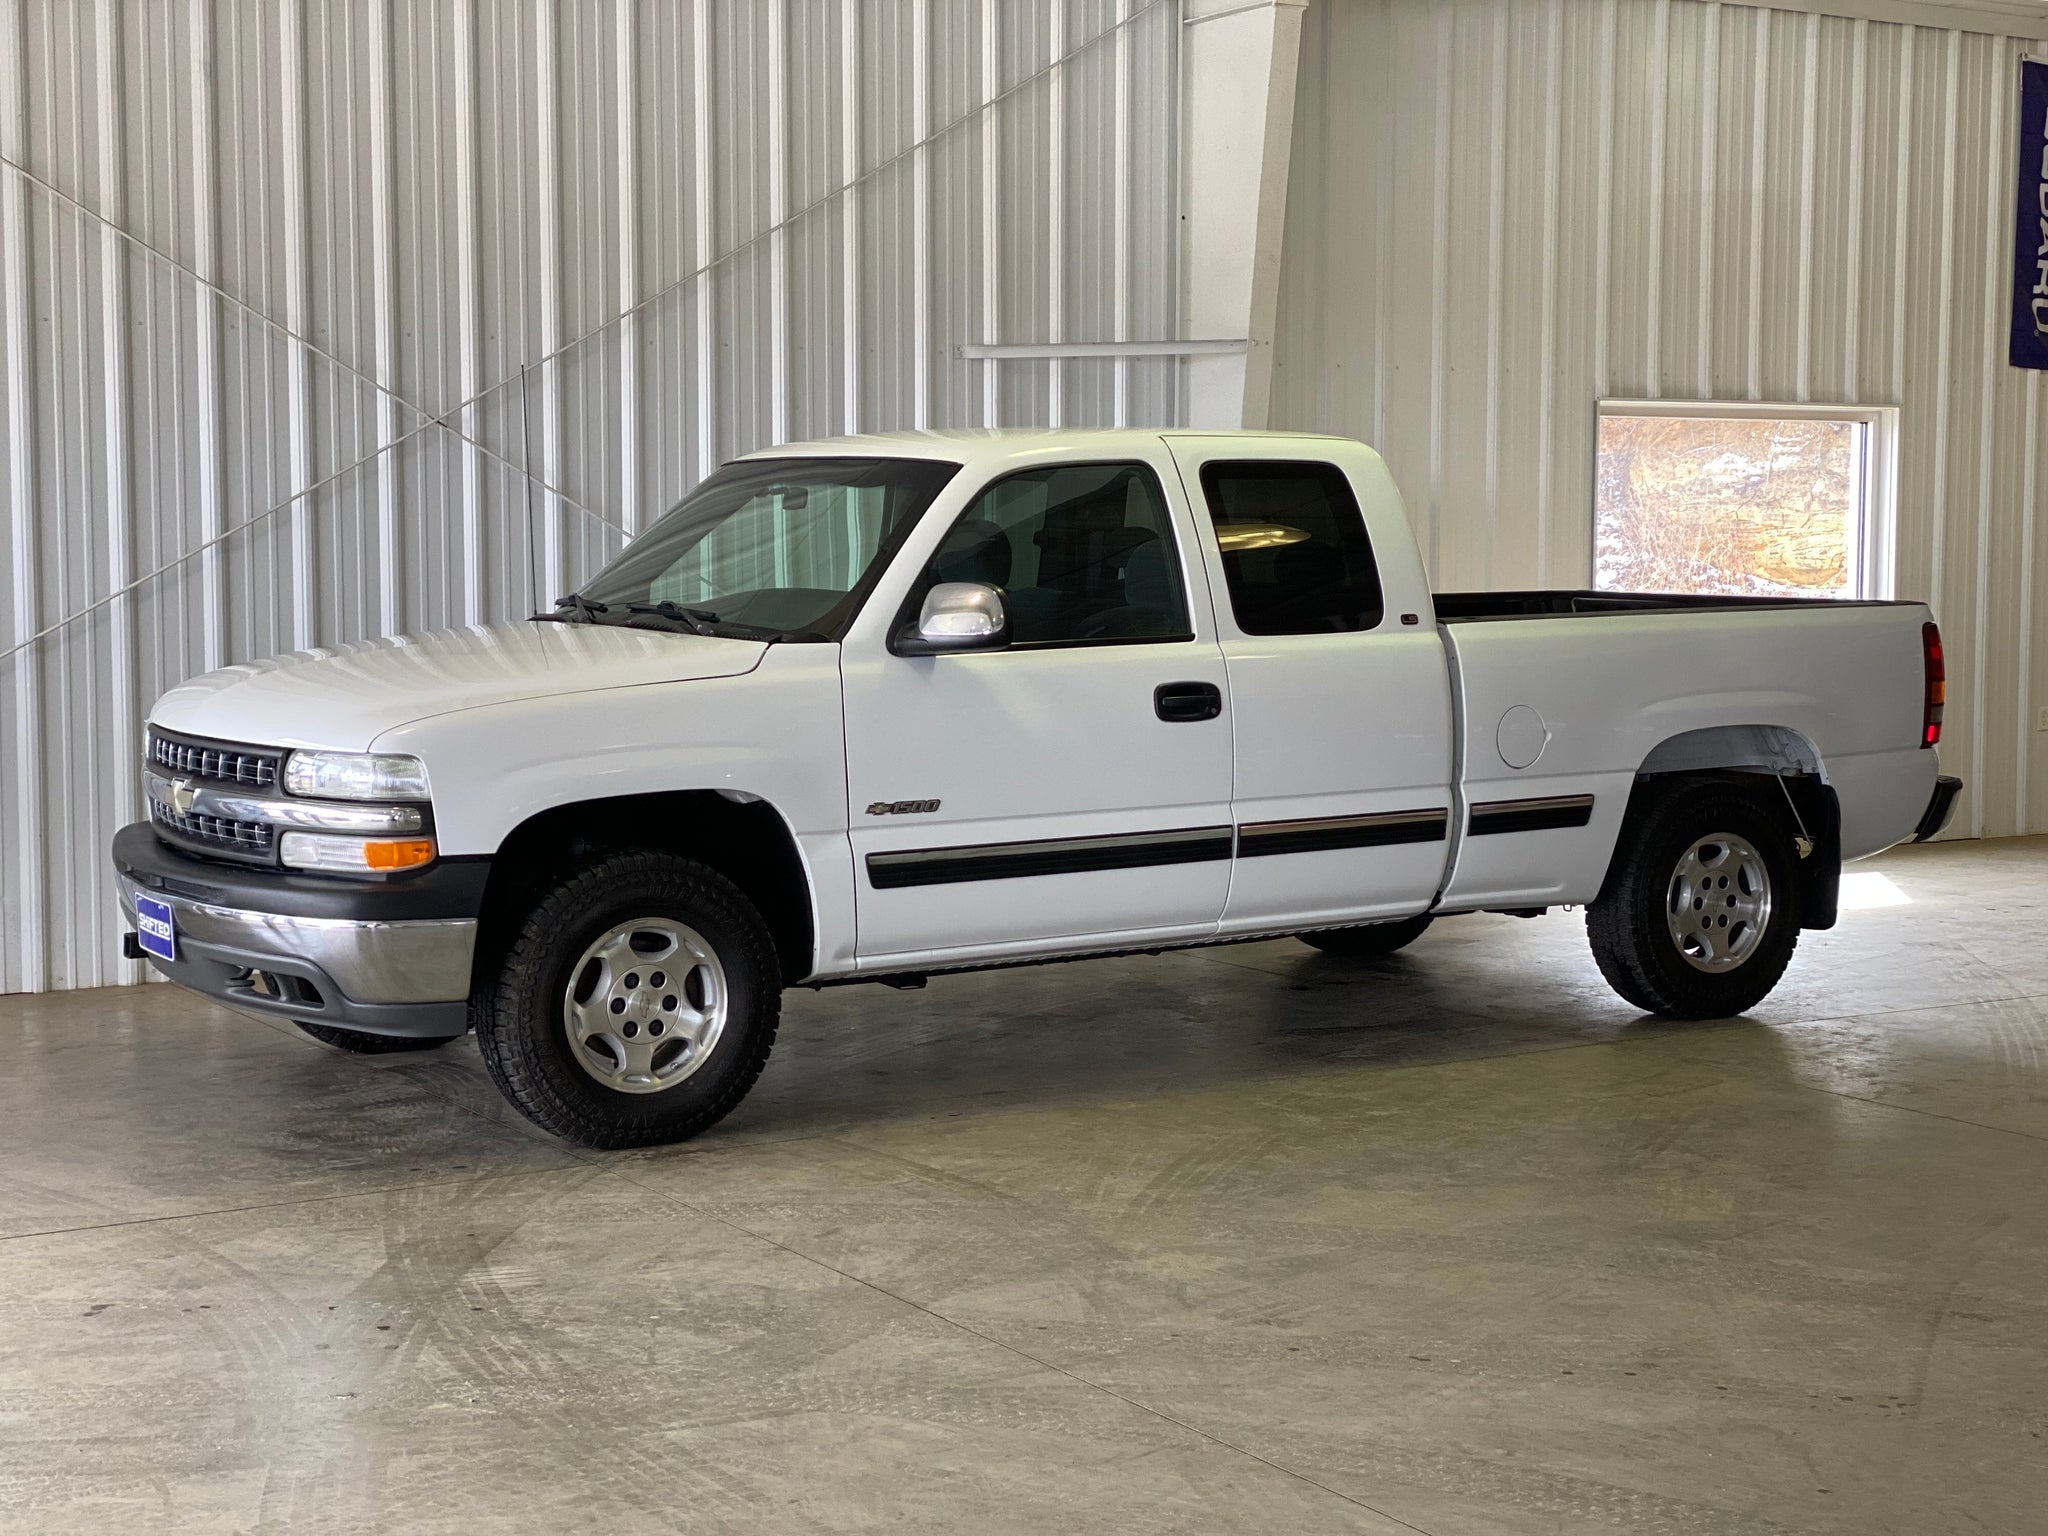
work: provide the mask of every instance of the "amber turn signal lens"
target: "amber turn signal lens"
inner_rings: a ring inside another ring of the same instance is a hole
[[[367,868],[378,871],[391,871],[413,868],[430,862],[435,857],[435,843],[429,839],[394,840],[368,840],[364,846]]]
[[[366,838],[290,831],[279,840],[280,862],[287,868],[342,874],[385,873],[417,868],[433,861],[437,846],[431,838]]]

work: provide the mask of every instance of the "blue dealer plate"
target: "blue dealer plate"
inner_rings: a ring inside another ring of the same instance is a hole
[[[138,942],[143,951],[169,962],[176,962],[176,937],[172,910],[167,904],[138,894],[136,901]]]

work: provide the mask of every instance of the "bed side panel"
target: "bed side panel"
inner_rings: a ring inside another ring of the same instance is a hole
[[[1899,605],[1791,610],[1649,613],[1464,622],[1443,626],[1458,686],[1462,836],[1442,905],[1452,908],[1582,903],[1598,894],[1638,769],[1657,745],[1686,732],[1722,726],[1768,726],[1796,732],[1812,744],[1841,800],[1845,857],[1864,857],[1909,835],[1932,790],[1937,754],[1920,749],[1922,606]]]

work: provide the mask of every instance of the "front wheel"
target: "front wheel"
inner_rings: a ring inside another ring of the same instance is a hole
[[[494,1082],[518,1110],[552,1134],[596,1148],[617,1148],[678,1142],[704,1131],[737,1106],[765,1066],[778,1026],[781,988],[778,959],[765,925],[747,898],[725,878],[701,864],[657,851],[633,851],[601,857],[561,882],[531,909],[515,934],[494,986],[481,990],[473,1012],[481,1056]]]
[[[1605,885],[1587,911],[1588,938],[1602,973],[1621,997],[1647,1011],[1688,1019],[1737,1016],[1762,1000],[1778,983],[1792,958],[1799,930],[1795,840],[1783,811],[1761,791],[1724,780],[1680,780],[1638,793]]]

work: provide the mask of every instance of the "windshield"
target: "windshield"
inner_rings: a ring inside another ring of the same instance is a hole
[[[708,478],[561,606],[567,619],[791,638],[839,640],[888,560],[959,466],[952,463],[890,458],[795,457],[732,463]]]

